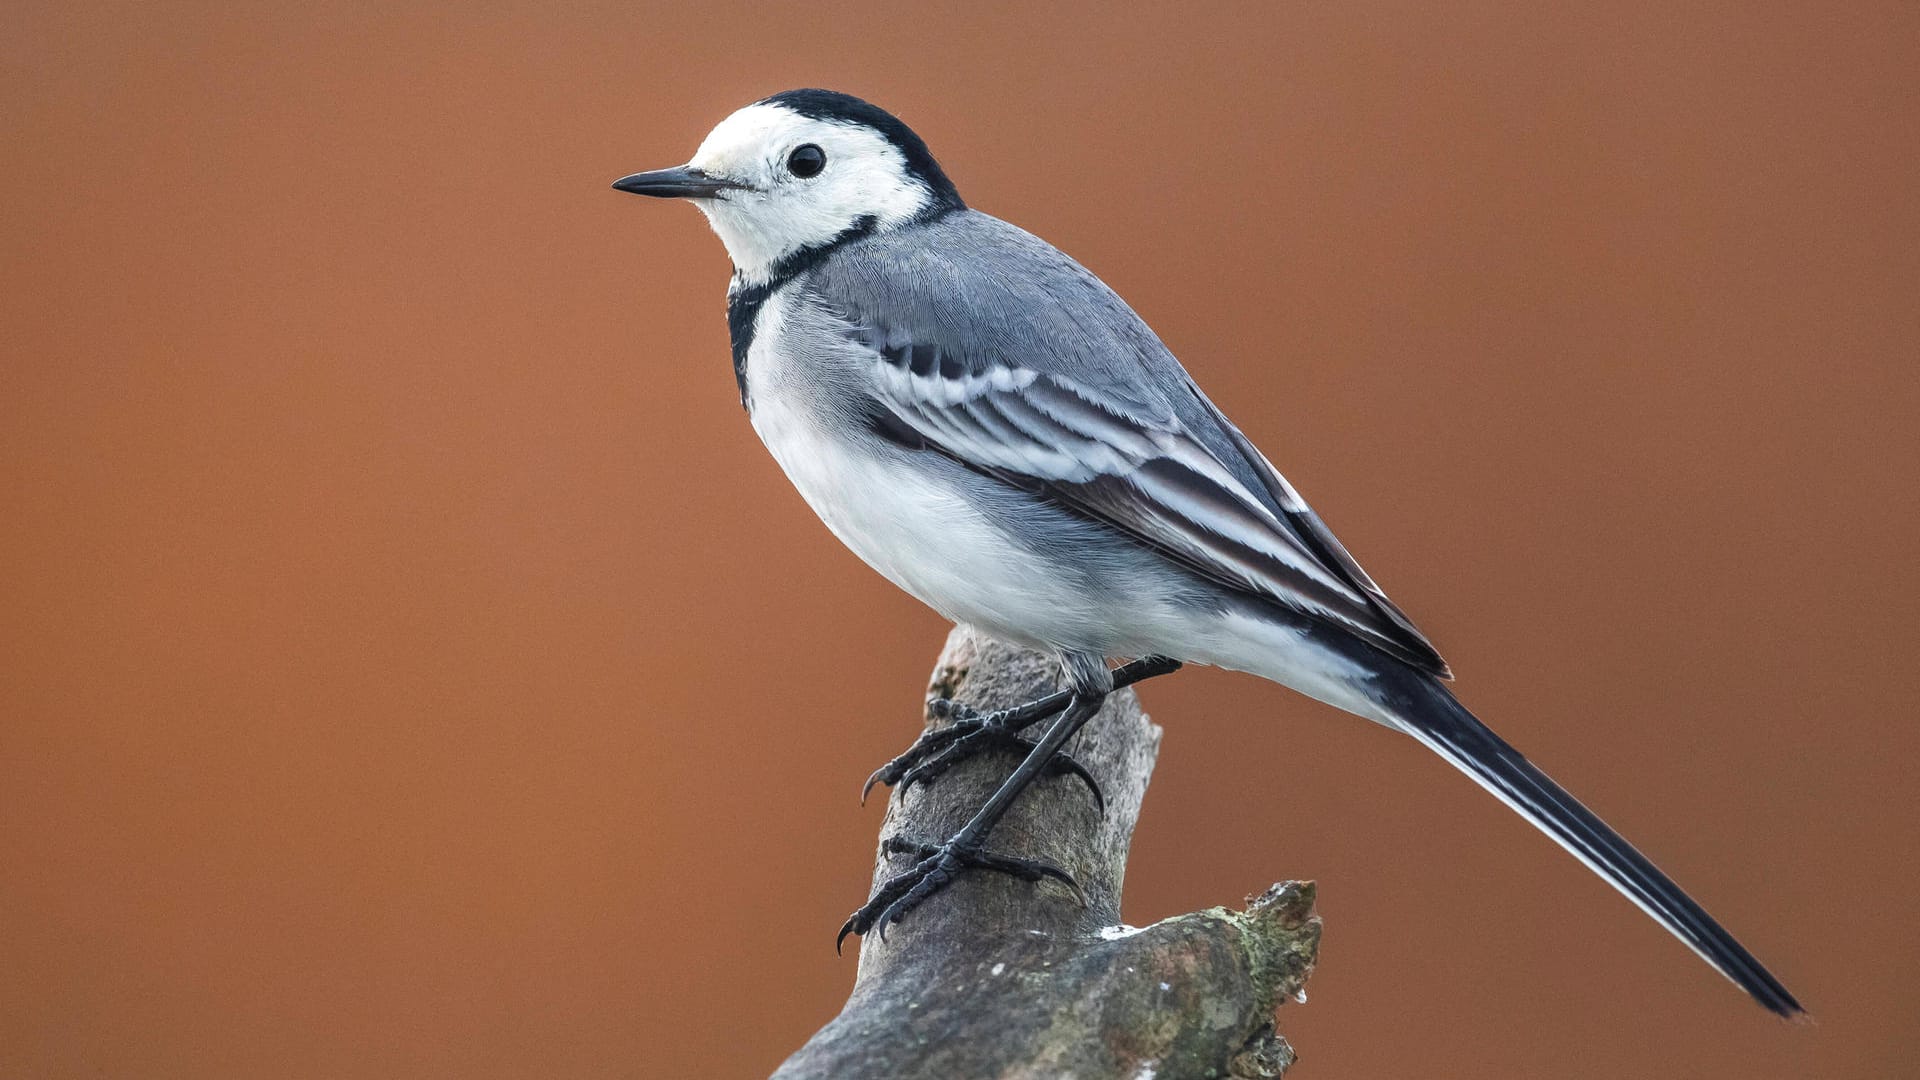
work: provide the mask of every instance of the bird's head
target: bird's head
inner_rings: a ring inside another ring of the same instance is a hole
[[[957,192],[917,134],[891,114],[856,97],[831,91],[804,88],[775,95],[735,111],[712,130],[686,165],[627,176],[614,183],[615,189],[649,196],[690,199],[704,212],[726,248],[743,284],[761,284],[776,276],[780,268],[851,235],[889,230],[964,206]]]

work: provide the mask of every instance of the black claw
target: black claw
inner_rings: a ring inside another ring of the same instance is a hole
[[[1024,706],[1019,709],[959,719],[947,727],[924,733],[909,749],[872,773],[861,791],[862,805],[877,782],[906,791],[916,784],[932,782],[959,762],[986,752],[1001,750],[1023,757],[1032,750],[1033,744],[1017,734],[1019,727],[1031,722],[1022,714],[1032,707]],[[1104,794],[1089,770],[1064,752],[1056,755],[1049,767],[1049,775],[1073,775],[1084,781],[1102,815],[1105,807]],[[1046,698],[1036,705],[1048,704]]]
[[[965,703],[943,697],[930,699],[926,710],[933,719],[954,721],[946,727],[923,734],[912,747],[871,774],[863,788],[861,798],[863,805],[876,782],[892,786],[931,781],[959,761],[989,748],[1003,747],[1023,753],[1032,745],[1022,740],[1009,740],[994,736],[979,739],[975,749],[951,754],[944,752],[962,742],[974,742],[973,736],[988,727],[998,727],[1008,733],[1017,732],[1066,708],[1073,698],[1070,691],[1060,691],[1018,706],[985,715]],[[1113,671],[1115,689],[1121,688],[1180,669],[1182,662],[1167,657],[1149,656],[1126,663]],[[1090,774],[1070,758],[1053,770],[1053,774],[1072,773],[1083,778],[1104,814],[1105,798]]]
[[[961,760],[973,756],[988,749],[988,745],[975,743],[974,739],[990,729],[980,729],[963,737],[949,741],[947,745],[925,756],[899,776],[897,783],[903,793],[917,783],[930,782],[942,775]],[[995,737],[989,735],[984,737],[990,740]]]
[[[960,725],[978,721],[963,721],[956,725],[924,733],[909,749],[871,773],[862,790],[860,803],[864,804],[875,783],[883,783],[890,787],[898,784],[920,760],[961,738],[971,729]]]
[[[903,793],[918,783],[930,783],[963,760],[993,750],[1005,750],[1022,758],[1033,749],[1033,744],[1009,730],[993,725],[971,731],[925,757],[896,778],[887,781],[891,787],[897,784]],[[1080,779],[1092,795],[1099,813],[1104,815],[1105,803],[1103,791],[1089,769],[1063,751],[1056,754],[1048,764],[1048,775],[1071,775]]]
[[[1089,770],[1065,752],[1059,752],[1049,764],[1049,772],[1054,775],[1072,775],[1078,777],[1085,785],[1095,801],[1097,814],[1104,817],[1106,807],[1103,791]]]
[[[1047,863],[980,850],[957,855],[962,866],[993,870],[1031,883],[1046,879],[1057,881],[1073,892],[1081,906],[1086,906],[1087,898],[1075,879],[1064,871]],[[944,850],[944,846],[936,846],[895,836],[888,839],[883,847],[891,854],[911,854],[921,859],[933,858]]]
[[[928,702],[929,717],[950,722],[938,730],[925,732],[909,749],[871,774],[862,790],[863,803],[876,782],[906,790],[917,783],[933,781],[961,760],[994,749],[1017,751],[1023,761],[955,837],[937,846],[891,836],[883,848],[888,855],[910,854],[917,858],[913,868],[886,878],[868,901],[844,922],[835,940],[838,953],[849,933],[864,935],[877,929],[883,941],[889,928],[969,868],[988,869],[1034,883],[1048,878],[1070,889],[1083,907],[1088,902],[1083,889],[1063,870],[1037,861],[981,852],[979,844],[1011,805],[1040,775],[1075,775],[1087,786],[1103,815],[1105,797],[1089,770],[1062,751],[1065,744],[1095,714],[1105,693],[1062,691],[1019,706],[984,715],[961,703],[939,697]],[[1163,657],[1143,657],[1112,671],[1115,689],[1179,669],[1181,662]],[[1030,742],[1017,733],[1048,717],[1054,718],[1041,739]]]
[[[835,941],[838,954],[847,935],[875,933],[885,942],[888,928],[901,922],[908,913],[947,886],[965,869],[988,869],[1031,882],[1050,879],[1071,890],[1082,907],[1088,902],[1083,890],[1070,875],[1056,867],[1038,861],[985,852],[971,846],[950,841],[936,846],[895,836],[888,838],[883,847],[887,854],[911,854],[917,861],[913,867],[886,880],[868,901],[845,921]]]
[[[969,705],[943,697],[931,699],[927,706],[928,715],[934,719],[959,719],[972,718],[978,715]]]

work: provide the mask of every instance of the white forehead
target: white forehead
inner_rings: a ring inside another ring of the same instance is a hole
[[[776,103],[755,103],[733,113],[711,130],[688,164],[718,176],[748,177],[784,157],[794,148],[809,142],[823,147],[830,160],[882,159],[898,171],[905,173],[905,156],[879,132],[860,124],[811,118]]]
[[[766,281],[780,261],[804,250],[831,244],[855,228],[884,231],[914,221],[935,197],[927,182],[912,173],[902,150],[878,130],[857,122],[807,117],[779,103],[761,102],[734,112],[711,131],[688,164],[710,175],[735,181],[743,188],[695,201],[729,251],[739,280],[751,284]],[[809,178],[795,177],[786,166],[792,150],[813,143],[824,151],[826,168]]]

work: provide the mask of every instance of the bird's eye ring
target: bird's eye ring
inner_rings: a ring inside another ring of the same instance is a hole
[[[804,144],[792,150],[787,159],[787,169],[792,175],[804,179],[818,175],[825,168],[826,158],[823,150],[815,144]]]

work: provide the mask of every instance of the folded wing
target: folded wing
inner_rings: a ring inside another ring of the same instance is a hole
[[[1104,524],[1223,586],[1259,596],[1343,629],[1411,665],[1444,677],[1448,670],[1430,643],[1376,587],[1293,489],[1230,423],[1193,391],[1267,486],[1263,500],[1169,409],[1160,410],[1107,393],[1065,375],[980,360],[871,328],[860,328],[857,336],[871,349],[876,428],[896,441],[934,450]]]

